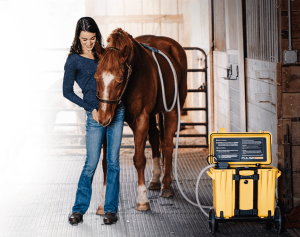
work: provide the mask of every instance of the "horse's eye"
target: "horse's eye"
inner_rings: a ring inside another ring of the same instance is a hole
[[[123,83],[119,82],[118,85],[119,86]]]

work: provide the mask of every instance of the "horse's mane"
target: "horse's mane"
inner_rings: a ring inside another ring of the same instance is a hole
[[[120,28],[117,28],[110,34],[107,40],[107,42],[111,47],[115,47],[121,50],[126,46],[130,48],[129,49],[130,53],[133,49],[133,40],[132,36]]]
[[[116,72],[121,75],[124,73],[125,68],[120,66],[123,64],[127,57],[129,57],[129,62],[133,56],[134,46],[134,44],[132,36],[120,28],[118,28],[113,31],[109,36],[107,40],[108,45],[105,50],[104,54],[102,55],[101,62],[103,68],[107,71],[111,73],[113,72],[116,73]],[[125,59],[121,53],[122,52],[123,52],[125,46],[126,46],[125,55]],[[119,49],[119,51],[109,48],[112,47]]]

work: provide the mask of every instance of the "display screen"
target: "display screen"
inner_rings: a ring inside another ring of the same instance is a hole
[[[240,161],[243,162],[253,162],[257,161],[259,162],[267,160],[266,147],[266,138],[253,138],[246,137],[248,138],[214,138],[214,153],[215,161],[220,162],[231,162],[229,161],[236,162]]]

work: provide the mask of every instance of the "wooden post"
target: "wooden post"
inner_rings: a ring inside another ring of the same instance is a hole
[[[284,135],[283,150],[284,148],[284,165],[283,169],[284,181],[285,187],[283,191],[283,206],[284,204],[283,212],[286,213],[290,213],[290,212],[293,208],[293,201],[292,180],[292,167],[291,146],[291,136],[288,123],[287,125],[286,123],[286,135]]]

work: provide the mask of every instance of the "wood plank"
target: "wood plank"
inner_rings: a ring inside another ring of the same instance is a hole
[[[177,23],[164,23],[162,20],[161,25],[161,35],[169,37],[177,41],[178,41],[178,30]]]
[[[277,129],[276,127],[277,133],[277,138],[276,136],[278,148],[277,151],[277,166],[280,171],[282,171],[284,166],[283,151],[283,147],[282,143],[283,139],[283,126],[284,120],[282,119],[277,119]],[[282,174],[278,181],[278,194],[279,202],[282,203],[283,203],[283,198],[284,182],[284,178]]]
[[[142,14],[145,15],[157,15],[161,14],[160,9],[161,8],[160,4],[160,0],[153,0],[149,1],[142,1]]]
[[[281,86],[282,84],[282,64],[280,63],[276,63],[276,80],[277,86]]]
[[[85,15],[88,16],[93,17],[95,13],[95,0],[85,0]]]
[[[300,38],[300,30],[292,30],[292,38]],[[282,39],[288,39],[288,30],[286,29],[287,30],[283,30],[282,29],[281,34]]]
[[[299,53],[300,43],[300,39],[298,38],[292,38],[292,42],[293,50],[298,50],[298,54]],[[284,50],[288,50],[288,39],[282,39],[282,53]]]
[[[124,2],[124,11],[125,15],[142,15],[142,1],[140,0],[127,0],[125,1]]]
[[[104,16],[95,16],[94,18],[97,22],[101,22],[102,24],[125,23],[151,23],[155,22],[170,23],[183,23],[183,16],[184,15],[181,14],[177,15],[124,15]]]
[[[247,99],[246,97],[247,102],[250,102],[263,109],[271,112],[275,114],[276,114],[276,104],[275,106],[276,100],[276,88],[273,84],[264,82],[260,80],[256,79],[248,78],[247,76]],[[266,97],[268,102],[260,102],[260,100],[264,100],[263,97]]]
[[[226,69],[228,68],[228,54],[226,52],[214,51],[213,54],[214,65]],[[223,75],[222,76],[226,77],[227,73],[227,71],[225,70]]]
[[[282,86],[282,65],[281,63],[277,63],[276,66],[276,86],[277,84],[276,93],[276,108],[277,120],[282,119]]]
[[[107,15],[107,11],[106,13],[107,7],[107,0],[97,0],[95,4],[95,11],[94,15],[99,15],[103,16]]]
[[[259,107],[257,105],[250,102],[247,102],[247,106],[248,110],[247,115],[248,125],[256,131],[263,130],[268,131],[272,133],[273,140],[274,142],[272,143],[276,143],[276,133],[277,135],[276,128],[277,121],[276,116],[276,114]],[[273,152],[275,155],[276,153]],[[253,131],[248,131],[251,132]]]
[[[277,86],[277,94],[276,109],[277,119],[279,119],[277,120],[282,119],[283,112],[282,111],[282,86]]]
[[[223,0],[219,0],[218,3],[219,4],[214,4],[214,49],[218,51],[226,51],[226,32],[225,15],[225,1]]]
[[[107,7],[107,15],[113,16],[117,16],[119,17],[123,15],[124,15],[125,11],[124,5],[124,1],[122,0],[109,0],[111,1],[106,1]],[[96,16],[95,14],[94,16]],[[116,7],[117,6],[119,7]]]
[[[292,146],[292,170],[295,172],[300,172],[300,146]]]
[[[299,31],[300,29],[299,25],[300,23],[300,12],[291,12],[291,16],[292,30],[292,37],[294,37],[293,32],[295,31]],[[282,16],[281,19],[281,30],[288,30],[288,16]]]
[[[180,0],[160,0],[161,8],[161,13],[162,15],[173,14],[177,14],[178,12],[178,1]]]
[[[143,28],[141,23],[125,23],[125,27],[124,30],[128,32],[130,32],[130,34],[134,37],[135,37],[139,36],[143,34]]]
[[[291,11],[300,11],[300,1],[296,0],[295,1],[291,1]],[[281,0],[281,11],[288,11],[288,0]]]
[[[282,76],[283,92],[300,92],[300,66],[289,66],[291,67],[286,67],[282,69]]]
[[[300,117],[300,93],[283,93],[282,96],[283,115],[283,118],[287,118]]]
[[[290,212],[293,208],[293,194],[292,189],[293,191],[292,172],[292,160],[291,139],[291,127],[287,126],[286,125],[286,130],[287,136],[284,136],[283,149],[284,164],[284,168],[282,171],[282,175],[285,179],[284,184],[285,184],[284,193],[283,209],[283,213],[290,213]]]
[[[291,119],[281,119],[276,122],[278,122],[277,127],[277,142],[278,146],[277,155],[277,159],[278,169],[281,171],[285,170],[284,169],[284,159],[283,148],[284,136],[287,135],[287,130],[286,128],[288,124],[290,129],[291,127]],[[285,181],[284,173],[282,173],[281,177],[280,177],[278,182],[279,198],[279,202],[282,203],[284,199]]]
[[[300,173],[298,172],[293,172],[292,176],[293,178],[293,199],[294,207],[299,206],[300,204],[300,184],[299,186],[300,180]]]
[[[291,119],[280,119],[279,121],[278,119],[277,130],[277,143],[278,145],[282,145],[284,141],[284,136],[287,135],[287,131],[286,128],[288,124],[289,127],[291,131],[292,126],[292,122]],[[283,162],[281,161],[280,161],[281,163]],[[279,163],[279,160],[278,161]]]
[[[292,122],[292,145],[295,146],[300,146],[300,122]]]

